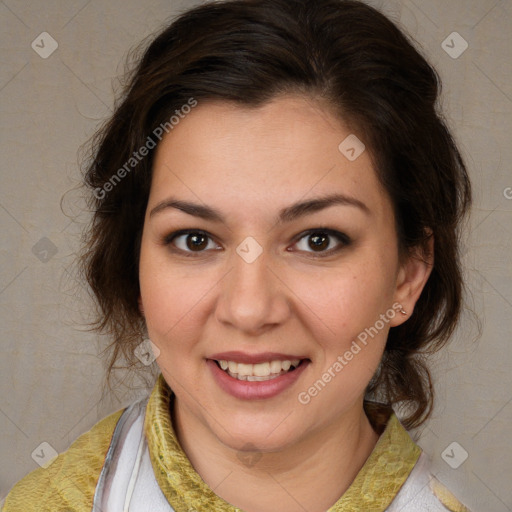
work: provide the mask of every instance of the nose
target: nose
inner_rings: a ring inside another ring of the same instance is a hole
[[[257,336],[285,322],[291,314],[289,290],[282,278],[282,274],[274,263],[263,252],[255,261],[249,262],[236,253],[233,254],[233,267],[219,283],[220,289],[216,310],[216,317],[219,322],[250,335]]]

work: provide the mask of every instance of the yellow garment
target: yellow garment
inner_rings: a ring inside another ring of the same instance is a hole
[[[467,508],[459,502],[455,496],[442,484],[438,480],[434,478],[431,483],[431,488],[435,495],[439,500],[449,511],[454,512],[469,512]]]
[[[45,469],[41,467],[30,473],[15,485],[6,498],[2,511],[9,512],[78,512],[91,510],[96,486],[109,446],[112,435],[122,411],[118,411],[97,423],[91,430],[85,433],[76,440],[67,451],[61,454]]]
[[[31,473],[15,485],[7,497],[2,512],[59,512],[87,512],[91,510],[95,491],[115,427],[123,411],[118,411],[96,424],[91,430],[80,437],[46,469],[41,468]],[[157,482],[165,496],[176,512],[188,512],[192,510],[199,512],[243,512],[242,510],[226,502],[211,490],[194,469],[178,442],[170,417],[172,392],[161,374],[147,403],[144,425],[152,466]],[[421,454],[421,449],[414,443],[393,413],[368,459],[349,488],[327,512],[384,512],[406,480]],[[453,512],[463,512],[467,511],[444,486],[434,480],[433,490],[447,509]]]

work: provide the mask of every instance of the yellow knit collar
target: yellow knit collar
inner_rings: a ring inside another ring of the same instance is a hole
[[[157,481],[163,493],[176,512],[188,512],[192,510],[199,512],[243,512],[242,510],[226,502],[212,491],[195,470],[180,446],[173,428],[169,412],[172,393],[161,373],[148,401],[144,428],[149,447],[150,457]],[[355,510],[363,510],[367,512],[384,512],[409,476],[422,451],[412,440],[393,412],[374,449],[351,485],[328,512],[351,512]]]

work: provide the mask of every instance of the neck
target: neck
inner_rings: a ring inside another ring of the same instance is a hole
[[[295,444],[277,452],[242,452],[225,445],[211,431],[206,424],[199,421],[175,400],[173,415],[174,426],[179,443],[196,471],[211,489],[222,499],[247,512],[274,512],[278,502],[280,511],[291,512],[307,510],[311,512],[323,512],[332,506],[348,488],[372,451],[379,437],[370,424],[362,406],[362,400],[337,420],[316,431],[311,432]]]

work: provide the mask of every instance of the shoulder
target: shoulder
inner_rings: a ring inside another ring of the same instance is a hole
[[[414,468],[390,506],[387,510],[389,512],[397,512],[401,510],[407,510],[413,512],[470,512],[468,508],[456,498],[452,492],[435,477],[430,471],[430,460],[423,451]]]
[[[69,449],[59,455],[49,466],[36,469],[19,481],[11,490],[5,500],[2,512],[11,512],[23,510],[24,512],[41,511],[55,512],[73,510],[78,512],[84,510],[91,510],[96,486],[109,448],[113,433],[120,418],[125,409],[121,409],[98,422],[88,431],[75,440]]]
[[[461,503],[451,492],[448,488],[447,488],[433,476],[431,474],[430,481],[430,488],[433,493],[436,497],[444,506],[448,510],[452,512],[470,512],[468,508]]]

